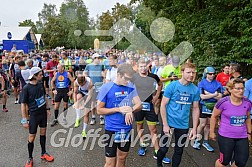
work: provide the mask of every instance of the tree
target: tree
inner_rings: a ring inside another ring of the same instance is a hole
[[[49,17],[47,23],[45,25],[44,32],[43,30],[42,38],[45,44],[45,48],[52,49],[50,48],[54,48],[58,46],[65,46],[66,36],[64,35],[68,33],[68,30],[63,27],[59,18],[55,17]]]
[[[171,1],[153,0],[132,0],[131,3],[138,2],[147,7],[154,13],[156,17],[165,17],[171,20],[175,26],[175,34],[172,41],[164,43],[162,48],[159,43],[156,43],[166,54],[170,52],[182,41],[188,41],[194,46],[194,51],[191,57],[198,66],[199,73],[201,73],[206,66],[213,66],[220,70],[221,66],[224,64],[232,62],[239,62],[245,70],[243,70],[243,75],[251,75],[248,69],[251,69],[251,45],[252,41],[251,36],[252,32],[252,3],[248,0],[235,1],[225,0],[221,1],[217,0],[206,1],[200,0],[175,0]],[[143,20],[138,17],[136,23],[148,37],[148,26]]]
[[[36,35],[37,31],[36,27],[34,23],[34,21],[33,23],[31,19],[27,19],[27,20],[22,21],[24,22],[19,22],[19,26],[21,27],[24,26],[22,27],[28,26],[32,27],[32,30]]]
[[[49,18],[54,17],[55,17],[57,16],[56,11],[57,13],[56,5],[52,4],[49,4],[49,5],[45,3],[44,4],[42,11],[39,13],[38,14],[39,19],[40,23],[38,24],[42,24],[42,27],[44,27],[44,25],[48,22]]]
[[[90,29],[89,24],[90,26],[89,17],[89,13],[83,1],[84,0],[67,0],[61,5],[60,10],[60,12],[59,16],[61,20],[61,24],[67,29],[68,29],[68,33],[66,34],[67,38],[66,44],[65,46],[69,48],[74,48],[75,46],[78,48],[88,48],[92,46],[92,41],[93,37],[88,37],[84,35],[84,31]],[[82,34],[78,37],[74,36],[74,31],[76,30],[81,30]]]

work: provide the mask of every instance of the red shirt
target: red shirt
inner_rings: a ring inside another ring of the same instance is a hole
[[[226,74],[223,72],[222,72],[218,74],[216,78],[217,81],[221,83],[222,86],[226,86],[226,83],[230,80],[228,79],[232,76],[230,74]]]
[[[46,70],[51,70],[56,69],[59,62],[55,61],[57,62],[55,62],[51,60],[51,61],[48,62],[46,66]],[[49,78],[53,78],[54,74],[54,72],[50,72],[49,74]]]

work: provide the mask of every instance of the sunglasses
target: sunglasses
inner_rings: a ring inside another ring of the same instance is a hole
[[[215,73],[206,73],[209,75],[215,75]]]

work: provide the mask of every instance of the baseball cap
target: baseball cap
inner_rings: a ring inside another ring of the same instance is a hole
[[[212,67],[206,67],[204,71],[204,73],[207,73],[205,74],[210,73],[215,73],[215,69]]]
[[[98,58],[102,56],[97,53],[96,53],[92,55],[92,59],[94,59],[98,57]]]
[[[215,69],[212,67],[206,67],[204,70],[204,72],[202,78],[202,79],[206,78],[207,73],[215,73]]]
[[[32,67],[30,70],[30,77],[29,75],[28,79],[31,80],[33,76],[41,71],[43,71],[38,67]]]
[[[180,57],[178,56],[172,56],[172,65],[176,68],[179,66],[180,62]]]

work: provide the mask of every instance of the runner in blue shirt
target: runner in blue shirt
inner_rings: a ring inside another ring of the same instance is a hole
[[[199,109],[199,103],[200,97],[198,88],[192,83],[191,83],[194,77],[195,73],[195,65],[190,63],[186,63],[182,65],[181,70],[182,78],[178,80],[171,83],[165,90],[163,98],[161,104],[161,115],[163,123],[163,130],[160,141],[160,148],[157,154],[157,166],[162,167],[162,161],[168,151],[167,142],[171,139],[169,139],[174,132],[175,138],[175,144],[174,153],[172,159],[172,167],[178,167],[181,161],[183,150],[187,137],[186,137],[189,130],[190,107],[193,105],[193,111],[192,115],[193,121],[193,127],[189,135],[190,140],[196,138],[196,131],[200,112]],[[174,128],[174,131],[171,129]]]
[[[124,167],[130,146],[131,143],[130,138],[130,132],[132,128],[133,118],[133,113],[142,109],[141,101],[134,86],[130,81],[134,72],[131,66],[127,64],[124,64],[119,66],[117,74],[117,78],[112,82],[107,83],[102,86],[99,93],[97,97],[97,113],[101,115],[105,115],[105,134],[109,135],[109,138],[106,138],[105,145],[106,143],[105,150],[106,162],[105,166],[109,166],[113,167],[118,166]]]

